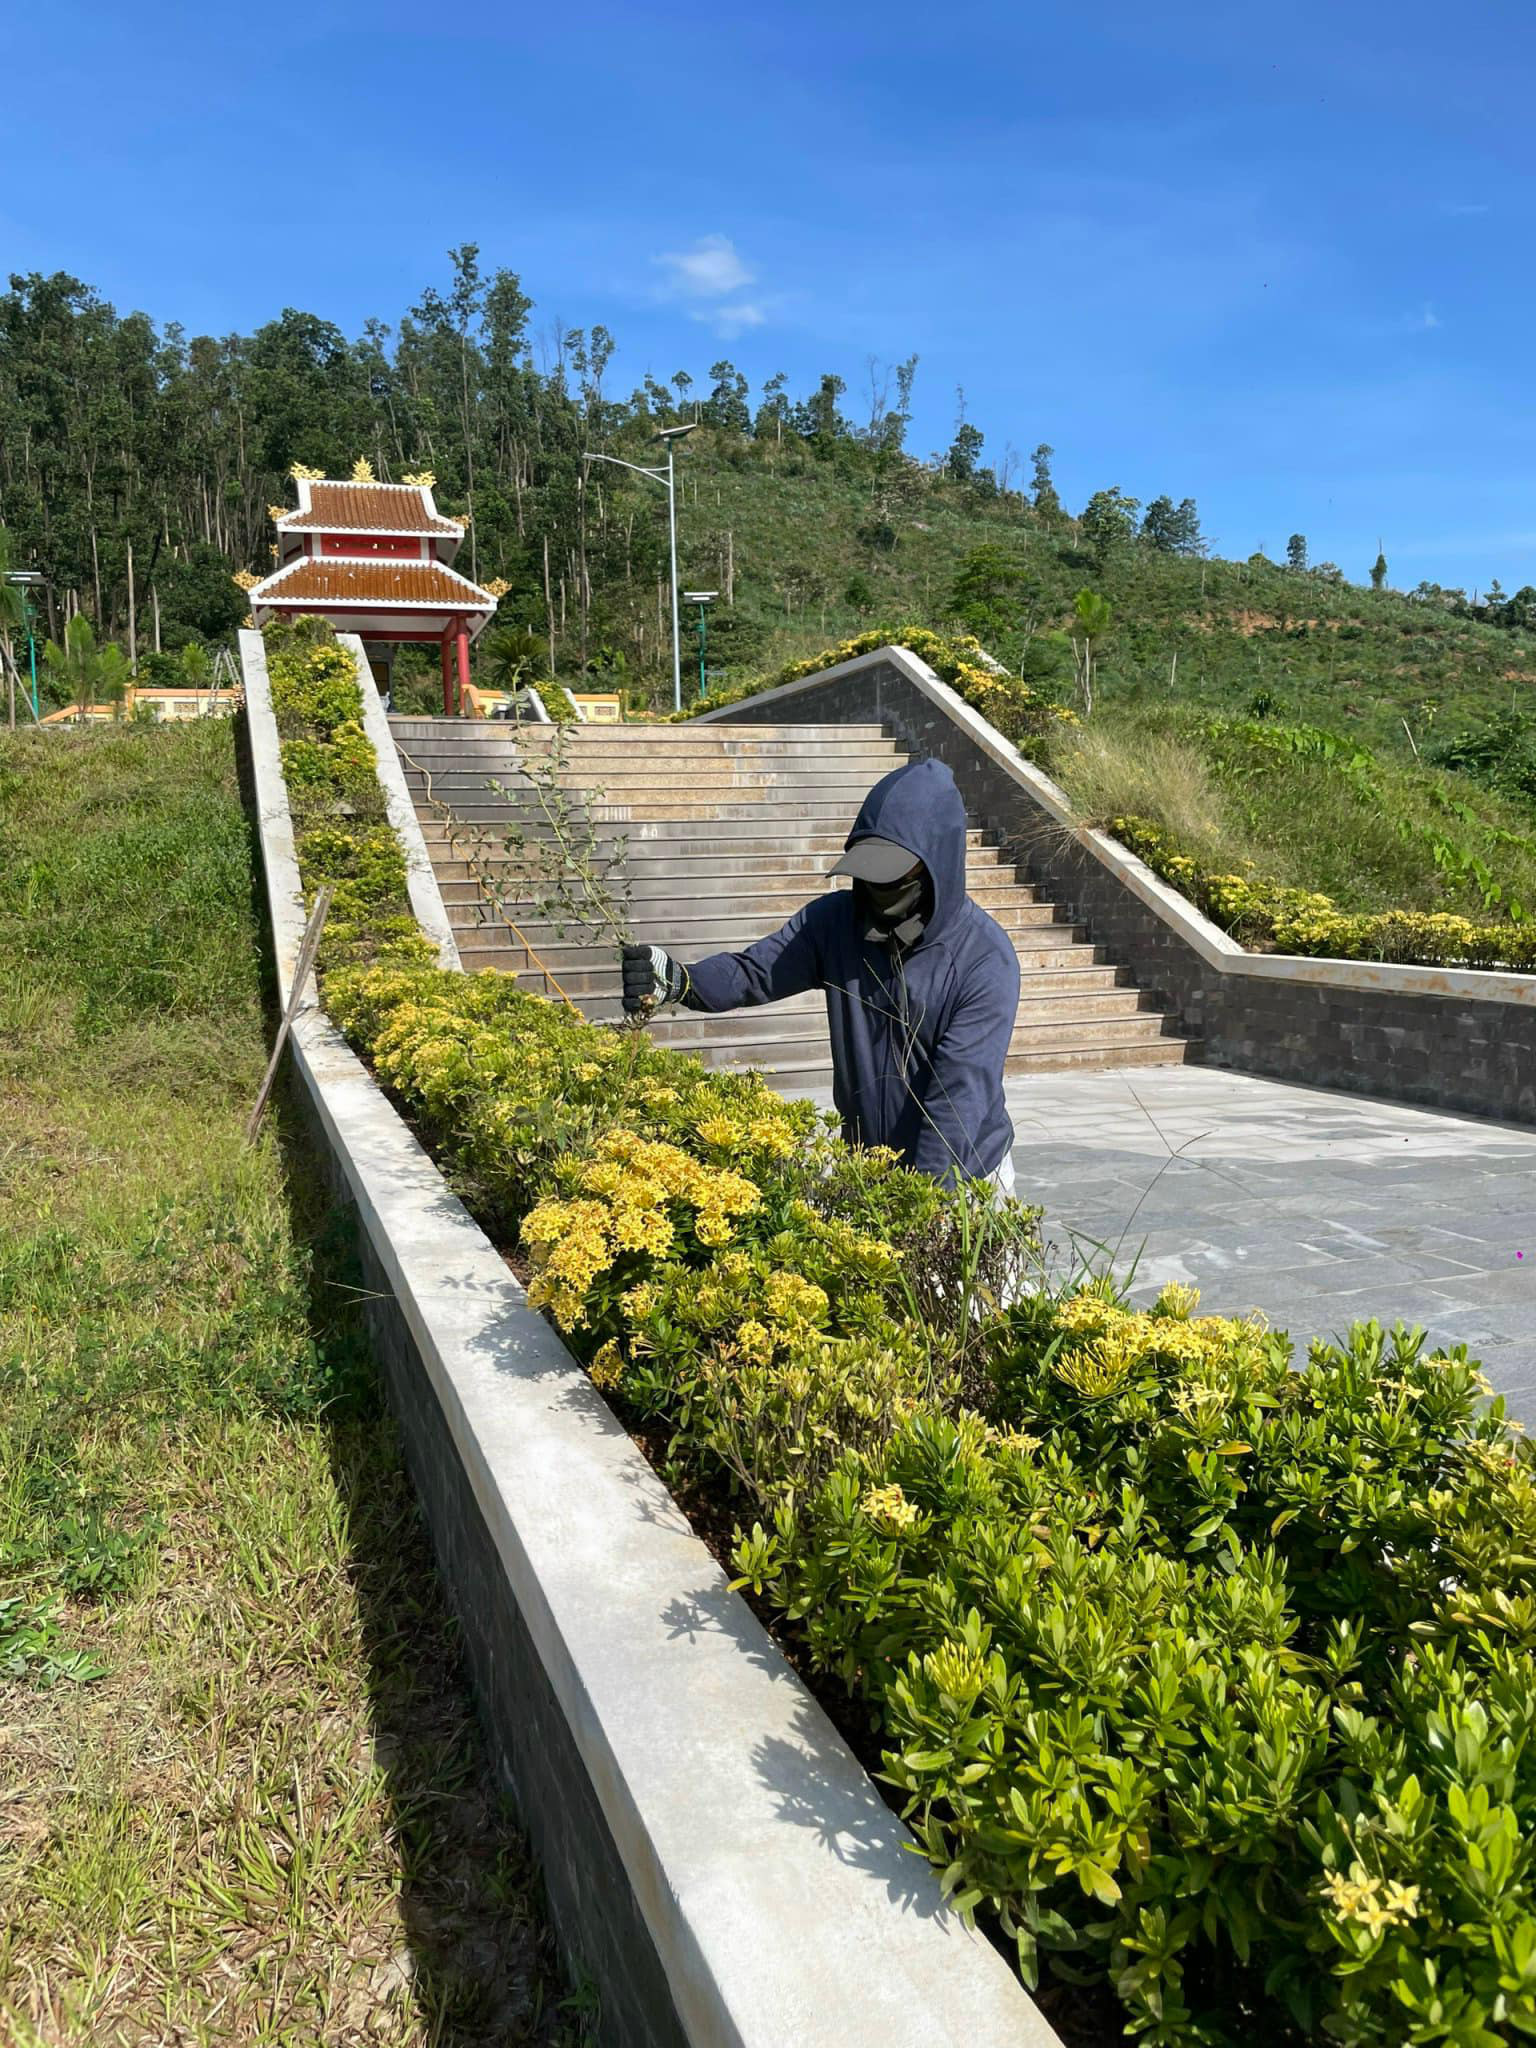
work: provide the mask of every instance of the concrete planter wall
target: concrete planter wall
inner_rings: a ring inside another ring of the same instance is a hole
[[[1080,825],[1065,794],[908,650],[889,647],[708,714],[707,721],[878,722],[912,754],[938,756],[950,765],[972,811],[1013,849],[1027,874],[1170,1011],[1212,1064],[1453,1110],[1536,1123],[1536,976],[1251,953],[1229,938],[1110,836]]]
[[[1058,2042],[999,1955],[942,1909],[933,1875],[846,1746],[720,1571],[610,1411],[315,1001],[312,988],[293,1035],[295,1063],[343,1197],[354,1205],[370,1277],[374,1333],[442,1570],[459,1615],[480,1704],[499,1764],[537,1851],[562,1942],[601,1992],[603,2041],[633,2048],[1047,2048]],[[242,635],[251,761],[278,974],[290,986],[304,913],[260,636]]]

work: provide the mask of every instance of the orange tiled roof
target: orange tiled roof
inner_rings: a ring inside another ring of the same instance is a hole
[[[463,524],[428,510],[426,490],[420,486],[316,480],[309,483],[309,506],[287,514],[279,523],[285,530],[378,531],[461,537]]]
[[[423,562],[304,557],[281,569],[249,592],[252,605],[298,601],[322,604],[378,604],[495,612],[497,599],[439,561]]]

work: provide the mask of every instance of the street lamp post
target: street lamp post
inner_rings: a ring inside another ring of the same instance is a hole
[[[698,630],[699,642],[699,692],[701,700],[707,693],[706,667],[707,649],[707,605],[719,595],[718,591],[691,591],[683,594],[687,602],[697,604],[699,608]]]
[[[681,710],[681,675],[675,491],[674,443],[693,431],[695,422],[661,429],[654,438],[665,443],[667,456],[666,468],[638,465],[614,456],[589,451],[584,453],[584,461],[606,461],[633,471],[665,485],[668,496],[674,710]]]
[[[31,603],[30,591],[46,581],[42,572],[29,570],[13,570],[5,573],[3,581],[21,589],[24,609],[23,623],[28,642],[31,706],[34,723],[39,722],[39,705],[37,685],[36,641],[32,628],[35,614]],[[11,661],[9,723],[13,730],[15,722],[15,664],[12,656]]]

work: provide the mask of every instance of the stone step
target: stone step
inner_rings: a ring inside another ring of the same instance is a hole
[[[468,972],[490,967],[523,975],[541,971],[541,964],[569,986],[571,994],[618,990],[620,973],[617,943],[576,937],[572,927],[566,940],[551,938],[546,944],[541,933],[528,932],[533,954],[505,927],[477,924],[457,934],[460,957]],[[1080,944],[1080,928],[1063,923],[1017,928],[1011,932],[1022,975],[1033,968],[1061,965],[1063,955],[1089,951]],[[715,951],[743,951],[743,943],[731,939],[723,943],[689,946],[683,958],[700,959]],[[662,944],[668,942],[647,932],[644,942]],[[580,989],[571,984],[579,978]]]
[[[842,844],[817,854],[761,854],[725,857],[715,852],[669,853],[650,841],[638,843],[623,866],[633,895],[678,893],[712,895],[738,888],[759,892],[798,891],[802,899],[813,893],[841,852]],[[472,860],[445,851],[432,863],[441,886],[476,880],[482,875],[513,885],[527,874],[527,864],[497,851]],[[967,888],[974,895],[978,887],[1005,885],[1022,889],[1032,900],[1037,893],[1031,885],[1013,881],[1014,869],[998,848],[974,847],[967,851]]]
[[[1038,994],[1134,989],[1124,968],[1102,958],[1102,949],[1077,944],[1021,952],[1021,1004]],[[621,975],[616,949],[598,948],[585,964],[552,965],[549,948],[536,948],[568,993],[611,1021],[621,1017]],[[467,971],[493,970],[514,973],[521,984],[537,993],[551,993],[525,950],[511,941],[459,947]],[[825,999],[818,990],[758,1009],[729,1014],[761,1019],[763,1029],[798,1007],[822,1014]]]
[[[683,887],[675,880],[628,877],[622,892],[636,913],[649,918],[696,915],[728,909],[732,915],[761,916],[765,931],[788,919],[799,907],[827,893],[846,893],[851,886],[843,877],[817,884],[817,877],[747,880],[729,876],[714,877],[710,886]],[[439,888],[445,904],[451,911],[497,908],[516,915],[525,910],[531,915],[552,899],[552,885],[490,874],[486,877],[503,891],[497,905],[476,876],[459,880],[439,876]],[[970,899],[990,914],[1039,902],[1038,893],[993,869],[967,881]]]
[[[630,920],[637,942],[664,946],[686,960],[721,951],[743,950],[779,927],[771,921],[749,913],[731,914],[728,908],[685,901],[680,907],[632,906]],[[1049,904],[1019,902],[997,906],[989,913],[1003,930],[1032,945],[1042,930],[1054,930],[1057,923],[1055,907]],[[581,909],[573,904],[566,915],[553,907],[531,907],[526,919],[514,910],[510,913],[533,946],[558,943],[561,924],[571,933],[584,925]],[[448,905],[450,922],[465,934],[498,933],[506,928],[497,917],[481,918],[479,904]]]
[[[1189,1050],[1183,1041],[1166,1039],[1135,1046],[1094,1044],[1074,1041],[1010,1053],[1005,1060],[1005,1074],[1015,1076],[1062,1071],[1109,1071],[1152,1068],[1185,1063]],[[753,1063],[780,1095],[829,1097],[832,1083],[831,1062],[786,1063],[772,1067],[761,1061]],[[1027,1161],[1019,1187],[1020,1198],[1028,1200]],[[1027,1146],[1027,1133],[1019,1133],[1019,1144]]]
[[[1052,991],[1026,995],[1021,1004],[1012,1039],[1024,1043],[1022,1036],[1048,1026],[1088,1020],[1112,1025],[1117,1033],[1136,1023],[1132,1037],[1156,1036],[1161,1033],[1162,1015],[1148,1006],[1138,989],[1127,987],[1104,990]],[[781,1031],[791,1034],[825,1030],[824,998],[816,992],[811,997],[790,999],[796,1006],[791,1012],[789,1002],[753,1009],[711,1014],[686,1011],[655,1019],[648,1028],[670,1043],[706,1038],[768,1035],[775,1011],[780,1013]],[[598,1006],[582,1003],[585,1014],[594,1015]]]
[[[1009,1071],[1015,1059],[1091,1048],[1102,1054],[1110,1049],[1134,1054],[1150,1047],[1172,1046],[1174,1060],[1183,1059],[1185,1041],[1163,1039],[1160,1016],[1152,1012],[1126,1017],[1061,1017],[1016,1026],[1004,1063]],[[830,1071],[830,1041],[824,1026],[812,1031],[796,1023],[775,1039],[762,1039],[739,1033],[701,1033],[693,1039],[668,1039],[669,1048],[692,1056],[711,1066],[750,1065],[768,1071],[781,1064],[796,1066],[825,1063]]]
[[[632,858],[646,850],[658,848],[670,855],[729,849],[730,855],[786,854],[796,856],[826,852],[839,857],[846,847],[847,821],[844,813],[834,825],[815,820],[785,820],[781,830],[760,816],[750,820],[720,820],[634,821],[628,829],[597,837],[591,849],[595,856],[612,858],[616,841],[624,840]],[[506,818],[477,821],[460,815],[455,819],[455,837],[470,841],[479,828],[496,846],[517,821]],[[430,815],[418,818],[427,847],[449,844],[450,827],[443,818]],[[985,835],[974,827],[967,834],[968,846],[982,846]]]
[[[698,745],[707,736],[728,740],[893,744],[878,723],[840,724],[763,723],[718,721],[707,726],[634,724],[615,726],[569,726],[572,745],[626,743],[641,748]],[[511,721],[486,721],[437,716],[391,714],[390,729],[398,740],[450,738],[470,745],[502,742],[510,731],[547,745],[553,738],[553,727],[532,720],[519,727]]]
[[[608,773],[567,773],[555,777],[555,785],[569,795],[587,793],[593,801],[659,800],[674,795],[731,795],[739,791],[766,802],[785,795],[795,801],[811,798],[861,803],[880,776],[866,772],[850,774],[830,764],[784,772],[754,769],[732,769],[729,765],[688,763],[674,774],[659,774],[651,770],[619,770]],[[450,805],[477,797],[489,787],[532,792],[531,782],[520,763],[510,762],[499,768],[478,765],[448,768],[432,772],[430,797]],[[428,794],[425,774],[406,767],[404,780],[414,796]]]
[[[1089,967],[1025,982],[1018,1021],[1031,1024],[1043,1018],[1089,1016],[1121,1016],[1147,1010],[1139,990],[1117,983],[1114,967]],[[652,1019],[646,1029],[660,1043],[675,1044],[710,1035],[776,1038],[790,1025],[809,1029],[806,1020],[823,1021],[826,1000],[819,990],[777,1003],[713,1015],[685,1010],[671,1010]],[[617,991],[610,999],[587,996],[580,1001],[584,1013],[595,1022],[617,1023],[625,1016]],[[1119,1007],[1094,1008],[1092,1004],[1104,998],[1114,998]]]
[[[795,768],[820,764],[838,766],[851,773],[866,764],[885,771],[908,758],[893,741],[840,743],[813,739],[759,743],[741,741],[655,750],[593,744],[564,750],[558,755],[549,747],[510,735],[468,746],[452,740],[395,741],[405,767],[474,766],[486,758],[527,758],[546,767],[557,758],[566,771],[583,773],[600,765],[619,771],[666,774],[688,764],[771,769],[792,772]]]
[[[595,824],[647,823],[651,825],[737,823],[762,832],[801,825],[840,828],[845,839],[866,791],[853,792],[845,799],[775,794],[772,801],[751,798],[750,792],[732,792],[716,800],[690,801],[674,793],[630,801],[593,800],[570,808],[571,822],[579,828],[585,817]],[[464,824],[500,824],[505,828],[520,821],[543,822],[547,816],[538,797],[507,794],[473,797],[449,806]]]
[[[579,812],[571,814],[569,828],[583,844],[585,824],[612,829],[595,834],[600,841],[674,840],[707,844],[717,835],[722,839],[757,839],[791,852],[818,851],[825,842],[844,850],[853,814],[847,806],[766,809],[761,806],[681,806],[675,803],[665,807],[594,807],[590,819],[583,819]],[[544,813],[538,809],[492,802],[455,808],[454,819],[461,837],[477,831],[497,839],[510,833],[555,838]],[[429,824],[438,828],[439,836],[447,837],[446,821],[439,815],[418,816],[425,837]]]
[[[620,839],[627,845],[627,862],[633,869],[655,861],[708,861],[728,869],[737,861],[799,862],[822,859],[829,865],[846,850],[847,829],[806,829],[802,822],[777,834],[732,823],[719,835],[695,821],[683,821],[672,835],[644,820],[642,829],[596,836],[591,850],[596,857],[613,858]],[[465,856],[452,854],[452,840],[478,846],[478,858],[505,858],[499,850],[509,828],[505,821],[474,824],[457,815],[453,822],[430,812],[417,818],[428,849],[441,846],[445,858]],[[981,828],[967,833],[968,862],[981,853],[1000,854],[1000,849],[987,845]],[[552,834],[537,834],[542,843],[553,844]],[[722,851],[728,839],[730,852]]]

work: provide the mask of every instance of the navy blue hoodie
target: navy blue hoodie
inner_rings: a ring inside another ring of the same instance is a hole
[[[1019,1005],[1018,959],[1008,935],[965,894],[966,820],[964,806],[948,766],[930,758],[906,765],[881,780],[866,797],[846,844],[873,837],[894,841],[923,862],[932,884],[932,911],[915,945],[903,950],[868,938],[853,889],[835,890],[809,903],[779,930],[739,953],[721,953],[690,965],[691,1007],[714,1012],[775,1001],[819,987],[825,990],[834,1064],[834,1100],[849,1142],[893,1147],[909,1165],[944,1181],[990,1174],[1010,1151],[1014,1137],[1003,1096],[1004,1063]]]

